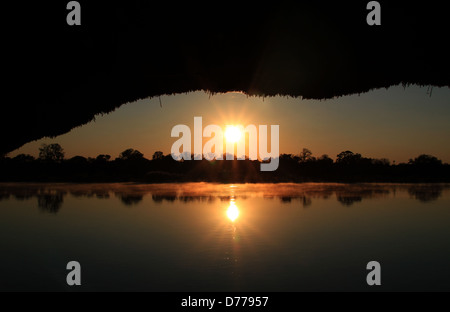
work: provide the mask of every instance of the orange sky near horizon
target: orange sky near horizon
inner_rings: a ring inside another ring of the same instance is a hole
[[[100,154],[108,154],[115,158],[126,148],[133,148],[142,152],[149,159],[156,150],[169,154],[172,145],[178,138],[171,138],[171,128],[178,124],[189,125],[193,136],[194,116],[202,116],[204,127],[209,124],[219,125],[225,130],[225,125],[280,125],[280,153],[298,154],[304,148],[310,149],[316,157],[327,154],[334,159],[339,152],[349,150],[373,158],[387,158],[398,163],[404,162],[421,154],[431,154],[446,162],[450,161],[450,88],[434,88],[431,98],[427,92],[427,87],[410,86],[406,88],[398,86],[387,89],[378,89],[364,94],[319,101],[285,97],[248,97],[241,93],[231,93],[211,95],[201,92],[161,97],[162,108],[158,98],[140,100],[120,107],[110,114],[96,117],[96,121],[74,129],[68,133],[54,138],[46,138],[29,143],[9,154],[10,158],[21,153],[37,156],[41,144],[59,143],[64,149],[68,158],[78,155],[89,157],[94,157]],[[203,138],[204,143],[210,138]]]

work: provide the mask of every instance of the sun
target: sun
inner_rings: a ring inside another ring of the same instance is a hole
[[[225,133],[225,137],[228,142],[234,143],[240,140],[241,136],[241,132],[239,128],[235,126],[227,126]]]

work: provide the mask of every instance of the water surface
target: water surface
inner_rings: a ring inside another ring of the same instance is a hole
[[[381,262],[383,284],[375,290],[450,290],[450,186],[442,184],[348,184],[310,183],[300,184],[227,184],[195,183],[146,185],[132,184],[4,184],[0,185],[0,290],[60,290],[109,291],[124,290],[155,291],[295,291],[374,290],[366,284],[367,262],[374,260]],[[75,288],[66,285],[66,264],[73,260],[80,262],[82,269],[82,286]]]

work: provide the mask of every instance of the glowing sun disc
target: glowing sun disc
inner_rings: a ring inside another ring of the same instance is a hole
[[[235,126],[227,126],[225,133],[225,137],[228,142],[236,143],[241,137],[241,132],[239,128]]]

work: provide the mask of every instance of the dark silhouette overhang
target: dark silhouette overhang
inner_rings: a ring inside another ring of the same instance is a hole
[[[432,1],[423,3],[380,1],[382,26],[367,26],[367,1],[351,2],[343,1],[285,4],[263,3],[245,6],[241,4],[217,4],[207,7],[190,3],[159,5],[142,1],[107,2],[102,4],[80,1],[82,10],[82,26],[67,26],[66,21],[67,12],[64,1],[60,6],[36,0],[32,5],[23,5],[3,11],[10,19],[3,44],[8,70],[3,71],[7,99],[2,102],[0,125],[1,141],[0,153],[9,152],[28,142],[47,136],[57,136],[92,120],[96,114],[110,112],[121,105],[142,98],[200,90],[211,92],[241,91],[250,95],[265,96],[284,95],[316,99],[323,99],[357,93],[399,84],[413,84],[450,87],[450,72],[447,12],[440,2]]]

